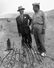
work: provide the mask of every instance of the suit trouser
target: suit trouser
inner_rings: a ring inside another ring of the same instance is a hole
[[[25,46],[24,43],[29,45],[28,46],[30,49],[31,47],[32,39],[30,30],[29,26],[26,26],[22,25],[21,33],[22,37],[22,46]]]
[[[23,55],[25,56],[26,55],[25,51],[25,47],[27,46],[30,50],[32,47],[32,40],[30,32],[29,34],[23,34],[22,37],[22,46],[21,47],[23,51]],[[25,46],[26,43],[27,44],[29,45],[27,45]],[[24,43],[25,43],[25,44],[24,44]]]
[[[46,52],[44,45],[45,43],[45,34],[40,33],[36,27],[34,30],[34,35],[35,41],[37,45],[37,50],[40,52],[38,53]]]
[[[24,43],[29,44],[27,45],[31,50],[32,44],[31,46],[32,42],[31,34],[29,33],[30,34],[25,35],[27,34],[23,35],[22,36],[22,46],[25,46]]]

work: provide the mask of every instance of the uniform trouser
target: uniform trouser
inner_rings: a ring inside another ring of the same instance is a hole
[[[40,52],[38,53],[46,52],[44,45],[45,41],[45,34],[40,33],[39,34],[38,29],[35,28],[34,31],[34,35],[35,41],[37,45],[37,50]]]

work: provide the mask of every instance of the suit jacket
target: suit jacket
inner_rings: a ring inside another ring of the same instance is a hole
[[[29,25],[31,25],[31,21],[32,21],[31,17],[27,14],[24,14],[23,16],[23,20],[21,20],[20,15],[16,18],[17,26],[18,29],[18,33],[25,34],[23,33],[27,33],[27,35],[30,31]]]

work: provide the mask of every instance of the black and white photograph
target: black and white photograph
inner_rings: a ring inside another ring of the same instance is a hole
[[[54,0],[0,0],[0,68],[54,68]]]

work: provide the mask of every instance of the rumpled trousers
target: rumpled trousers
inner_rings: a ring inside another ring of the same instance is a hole
[[[35,27],[34,29],[33,27],[33,32],[35,41],[36,43],[37,49],[39,52],[40,53],[46,52],[45,45],[44,47],[45,43],[45,33],[42,34],[42,29],[40,27],[40,29]]]

